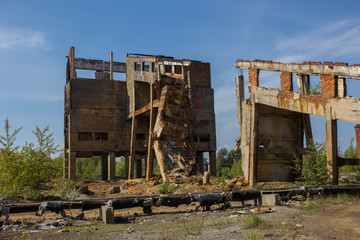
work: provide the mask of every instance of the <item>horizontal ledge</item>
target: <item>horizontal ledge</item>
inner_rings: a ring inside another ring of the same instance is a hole
[[[110,71],[110,62],[108,62],[100,60],[93,60],[89,59],[75,58],[74,61],[74,69],[94,70],[97,71]],[[118,62],[113,62],[113,72],[126,73],[126,63]]]
[[[252,62],[248,61],[240,61],[238,60],[235,64],[236,67],[242,69],[254,69],[270,71],[290,72],[298,74],[311,75],[322,75],[320,74],[329,75],[334,75],[345,78],[356,79],[360,79],[360,66],[340,66],[334,65],[312,64],[285,63],[279,63],[271,62],[271,63],[259,61]]]

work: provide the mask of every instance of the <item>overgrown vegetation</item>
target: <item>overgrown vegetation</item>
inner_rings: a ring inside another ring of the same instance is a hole
[[[325,208],[330,205],[338,204],[342,204],[350,202],[360,202],[360,196],[355,194],[352,195],[344,193],[343,194],[339,194],[328,196],[321,196],[323,195],[317,196],[307,197],[305,203],[297,207],[303,210],[309,211],[313,211]]]
[[[234,150],[229,151],[225,148],[222,148],[218,150],[216,159],[217,175],[218,176],[224,179],[231,179],[236,177],[243,176],[241,157],[241,153],[235,153]]]
[[[268,227],[270,226],[268,222],[267,222],[263,219],[257,215],[251,214],[245,219],[244,219],[243,223],[244,227],[249,228],[263,228]]]
[[[172,183],[171,184],[169,180],[166,180],[158,189],[159,193],[166,195],[167,194],[171,194],[179,187],[176,184]]]
[[[329,183],[329,177],[327,169],[327,157],[325,148],[325,144],[319,143],[310,138],[307,145],[307,149],[306,154],[302,155],[302,160],[295,155],[294,165],[293,168],[298,175],[299,175],[296,179],[298,184],[305,185],[325,185]]]
[[[44,196],[44,190],[48,190],[51,187],[50,180],[61,175],[62,161],[62,157],[51,158],[54,154],[58,153],[58,145],[56,145],[52,133],[49,133],[49,128],[48,126],[43,129],[37,127],[33,132],[36,138],[36,143],[30,143],[26,142],[24,146],[20,147],[15,145],[15,141],[18,133],[20,132],[21,128],[16,129],[12,131],[8,119],[6,119],[4,128],[5,130],[5,135],[0,135],[0,194],[8,194],[15,197],[26,199],[42,199]]]
[[[351,137],[349,147],[346,149],[344,153],[340,152],[339,155],[340,157],[352,159],[354,158],[358,158],[358,155],[356,147],[354,147],[354,139],[355,138]],[[354,173],[356,174],[356,178],[359,182],[360,178],[360,166],[343,166],[339,168],[339,172],[346,173]]]

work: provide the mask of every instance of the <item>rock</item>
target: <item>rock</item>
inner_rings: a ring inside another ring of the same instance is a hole
[[[112,186],[114,187],[110,187],[109,190],[110,194],[120,193],[120,187],[118,186]]]
[[[128,189],[128,185],[125,184],[120,186],[120,191],[124,191],[124,190]]]
[[[210,184],[210,172],[208,171],[204,173],[203,180],[203,185]]]
[[[297,223],[296,226],[298,228],[302,228],[305,227],[301,224]]]
[[[88,188],[88,186],[81,186],[78,188],[78,192],[81,194],[83,194],[88,195],[90,192]]]

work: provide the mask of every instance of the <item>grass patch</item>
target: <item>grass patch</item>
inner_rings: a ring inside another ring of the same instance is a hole
[[[243,222],[244,227],[249,228],[266,228],[271,226],[270,224],[263,219],[261,218],[257,215],[251,214],[253,215],[248,216]]]
[[[172,194],[178,187],[178,185],[171,183],[169,182],[171,181],[167,180],[158,188],[159,193],[166,195],[167,194]]]
[[[259,240],[263,238],[259,237],[255,231],[249,231],[246,236],[247,239],[250,240]]]
[[[358,195],[352,195],[344,193],[340,194],[339,194],[331,196],[316,196],[312,197],[312,199],[305,201],[303,205],[298,206],[299,209],[307,211],[315,211],[326,207],[330,205],[345,204],[343,203],[352,202],[360,202],[360,196]]]

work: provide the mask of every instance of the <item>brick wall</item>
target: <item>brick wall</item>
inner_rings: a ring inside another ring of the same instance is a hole
[[[321,87],[321,95],[323,99],[327,100],[331,98],[337,97],[337,76],[331,75],[320,75]]]
[[[259,71],[258,69],[254,69],[250,68],[249,71],[249,82],[250,84],[255,86],[259,86]]]
[[[291,72],[281,72],[281,77],[280,75],[281,83],[281,89],[287,91],[293,91],[293,87],[292,74]]]

